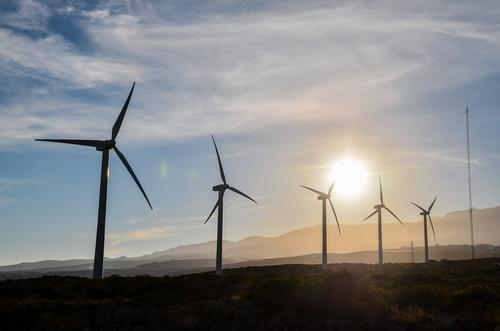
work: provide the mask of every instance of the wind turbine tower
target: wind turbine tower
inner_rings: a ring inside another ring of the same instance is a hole
[[[40,141],[69,144],[93,147],[98,151],[102,152],[102,157],[100,183],[100,187],[97,230],[95,252],[93,270],[93,279],[102,279],[103,273],[104,244],[105,238],[105,222],[106,214],[107,192],[109,164],[109,151],[113,149],[128,171],[141,191],[149,206],[152,210],[151,204],[143,188],[131,167],[125,157],[116,146],[116,139],[120,129],[132,95],[135,86],[134,82],[120,113],[113,126],[110,140],[88,140],[66,139],[34,139]]]
[[[221,276],[222,272],[222,247],[223,225],[223,200],[225,191],[228,190],[232,191],[256,203],[257,203],[254,199],[237,189],[228,185],[226,179],[217,146],[214,138],[212,135],[212,140],[214,145],[218,161],[220,175],[223,183],[212,187],[213,191],[218,192],[218,199],[216,203],[208,217],[205,222],[205,225],[217,208],[218,210],[217,236],[216,249],[216,274]]]
[[[437,195],[427,210],[420,206],[412,202],[409,203],[411,203],[415,206],[421,210],[420,216],[421,215],[422,215],[424,219],[424,243],[425,259],[425,263],[429,262],[428,238],[427,220],[429,220],[432,230],[434,237],[434,242],[435,240],[435,233],[432,221],[430,214],[431,210],[435,203],[437,198]]]
[[[335,217],[339,231],[339,235],[341,235],[340,225],[334,208],[331,199],[331,194],[335,184],[334,180],[329,188],[328,193],[324,193],[306,186],[300,185],[304,188],[313,192],[317,194],[317,199],[322,201],[322,269],[326,271],[328,270],[327,251],[327,212],[326,201],[328,201],[331,207]]]
[[[383,255],[382,234],[382,209],[384,209],[390,213],[394,217],[403,225],[404,225],[402,221],[384,204],[383,194],[381,180],[379,175],[380,204],[374,205],[375,211],[362,220],[364,221],[376,214],[378,215],[378,263],[383,265]]]

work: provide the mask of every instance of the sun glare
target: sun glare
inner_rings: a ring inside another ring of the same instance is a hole
[[[363,190],[365,186],[367,177],[367,171],[363,163],[357,160],[349,158],[345,158],[335,162],[332,166],[329,176],[329,181],[335,180],[335,191],[345,197],[353,197],[359,195]]]

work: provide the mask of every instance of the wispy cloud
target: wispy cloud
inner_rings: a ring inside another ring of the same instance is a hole
[[[38,38],[27,37],[7,28],[0,29],[0,65],[13,75],[35,74],[53,82],[47,95],[33,97],[2,107],[1,114],[9,130],[9,142],[30,137],[29,124],[42,126],[46,134],[65,133],[82,136],[93,125],[100,127],[104,117],[111,122],[116,114],[105,105],[101,118],[92,117],[87,121],[76,121],[74,115],[82,117],[95,107],[93,101],[82,102],[71,114],[57,113],[59,120],[53,122],[49,113],[35,111],[57,103],[60,108],[73,108],[76,102],[70,98],[51,97],[53,90],[85,89],[92,92],[103,86],[114,87],[113,97],[126,95],[126,87],[133,79],[139,82],[133,106],[141,109],[128,119],[128,137],[142,140],[161,139],[182,139],[208,133],[216,128],[218,133],[248,132],[291,121],[305,121],[313,123],[359,117],[367,112],[375,112],[404,103],[406,97],[461,85],[479,78],[500,68],[498,23],[492,23],[500,10],[495,6],[482,11],[481,20],[473,18],[479,8],[463,2],[450,5],[428,3],[433,9],[431,14],[423,14],[417,6],[405,5],[396,7],[387,2],[378,5],[338,3],[327,6],[269,5],[268,10],[244,10],[221,14],[209,8],[181,21],[162,16],[157,4],[150,3],[141,10],[105,5],[93,10],[79,10],[80,25],[96,45],[96,52],[83,53],[49,28],[45,36]],[[34,17],[36,10],[17,13],[32,23],[48,15],[62,15],[40,11],[39,18]],[[0,136],[6,141],[8,136],[1,131]]]
[[[154,227],[148,228],[127,232],[110,234],[108,237],[112,245],[119,245],[127,242],[136,241],[143,241],[159,239],[164,238],[171,236],[171,232],[174,227],[168,226],[158,226]]]
[[[421,159],[430,159],[438,161],[442,163],[457,165],[457,164],[466,165],[468,161],[467,158],[458,156],[458,152],[452,149],[451,150],[429,151],[414,151],[401,153],[401,155],[406,156],[415,156]],[[476,158],[471,159],[471,164],[476,165],[481,164],[480,160]]]
[[[18,201],[17,199],[11,196],[13,191],[19,187],[22,186],[37,183],[36,181],[27,179],[15,178],[0,178],[0,205],[3,206],[11,205],[17,203]]]
[[[93,57],[80,54],[68,43],[61,36],[52,34],[45,37],[34,40],[28,37],[22,36],[5,29],[0,29],[0,45],[3,68],[15,63],[19,71],[17,75],[25,75],[27,71],[33,74],[42,76],[46,75],[51,78],[60,80],[65,84],[70,84],[77,88],[85,87],[89,88],[101,84],[108,84],[126,80],[132,77],[141,78],[141,69],[131,64],[124,63],[115,58],[101,56]],[[9,70],[10,74],[14,70]]]

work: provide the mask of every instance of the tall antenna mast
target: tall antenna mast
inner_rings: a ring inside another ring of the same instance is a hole
[[[471,177],[471,170],[470,153],[470,149],[469,126],[469,115],[468,102],[467,100],[466,111],[466,118],[467,140],[467,147],[468,169],[468,179],[469,201],[469,211],[470,229],[471,249],[471,253],[472,259],[475,259],[474,237],[473,220],[473,208],[472,200]]]

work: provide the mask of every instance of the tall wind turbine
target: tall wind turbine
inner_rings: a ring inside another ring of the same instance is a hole
[[[326,219],[327,215],[326,214],[326,201],[328,200],[334,214],[337,224],[340,236],[341,232],[339,222],[334,208],[331,199],[331,193],[334,187],[335,182],[333,181],[329,188],[328,193],[324,193],[306,186],[300,185],[304,188],[313,192],[317,194],[317,199],[322,201],[322,267],[324,271],[328,271],[327,258],[327,230]]]
[[[375,209],[376,210],[364,219],[362,220],[364,221],[376,214],[378,214],[378,250],[379,264],[383,264],[383,258],[382,235],[382,209],[384,209],[390,213],[393,216],[403,225],[404,225],[400,219],[384,204],[382,188],[381,179],[379,175],[380,202],[380,204],[374,206]]]
[[[144,190],[130,165],[123,154],[119,150],[116,145],[116,138],[118,134],[126,112],[135,86],[135,81],[120,113],[113,126],[110,140],[86,140],[64,139],[34,139],[37,141],[42,141],[77,145],[93,147],[98,151],[102,152],[102,157],[99,200],[98,219],[96,241],[93,272],[93,279],[102,279],[103,273],[104,244],[105,238],[105,224],[106,212],[107,192],[108,176],[109,154],[110,150],[114,150],[138,186],[152,211],[151,204]]]
[[[429,219],[434,237],[434,241],[436,239],[435,234],[435,233],[430,213],[431,210],[436,201],[437,197],[437,195],[427,210],[420,206],[410,201],[410,203],[411,203],[421,210],[420,216],[421,214],[424,218],[424,241],[425,259],[425,263],[429,263],[428,239],[427,223],[427,219]]]
[[[216,250],[216,274],[221,276],[222,272],[222,247],[223,213],[223,200],[225,191],[229,189],[229,190],[234,192],[256,203],[256,201],[246,194],[235,188],[228,185],[225,176],[222,164],[217,146],[214,138],[212,135],[212,140],[214,145],[217,156],[220,174],[223,183],[215,186],[212,189],[218,193],[218,199],[214,207],[205,222],[205,225],[218,207],[217,239]]]

